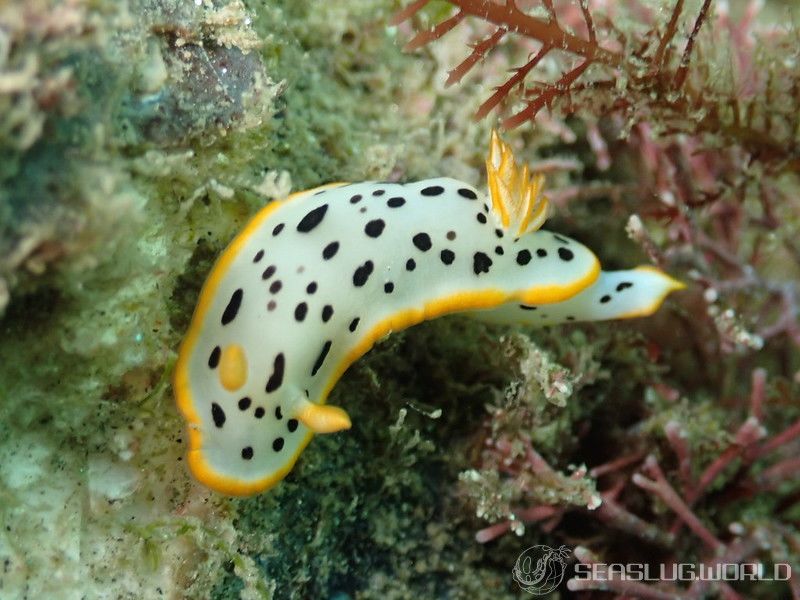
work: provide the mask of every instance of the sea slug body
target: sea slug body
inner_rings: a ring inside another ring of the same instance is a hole
[[[509,148],[494,133],[487,163],[490,196],[450,177],[403,184],[375,182],[329,185],[298,193],[263,208],[223,253],[205,283],[191,325],[180,350],[173,383],[179,407],[189,425],[189,468],[202,483],[225,494],[246,495],[265,490],[284,478],[314,434],[350,428],[350,419],[343,409],[324,405],[330,391],[348,366],[387,334],[444,314],[471,310],[479,318],[500,322],[556,323],[563,320],[615,318],[650,313],[680,284],[652,268],[600,274],[599,261],[591,251],[577,241],[539,229],[546,217],[547,200],[539,194],[542,180],[515,165]],[[550,317],[531,316],[547,308]]]
[[[648,266],[640,266],[634,269],[615,271],[602,271],[595,282],[570,298],[559,303],[539,305],[515,302],[507,303],[492,309],[473,312],[471,316],[483,321],[501,324],[517,324],[541,326],[583,321],[597,321],[648,316],[656,311],[670,292],[683,289],[684,285],[655,268]]]

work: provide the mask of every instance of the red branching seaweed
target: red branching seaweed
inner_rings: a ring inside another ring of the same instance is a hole
[[[515,523],[538,524],[545,531],[551,531],[570,512],[578,511],[597,520],[606,526],[672,552],[671,561],[678,562],[689,541],[681,538],[681,526],[685,525],[691,535],[705,545],[701,563],[708,573],[716,565],[740,563],[764,553],[766,538],[779,539],[786,535],[788,543],[796,543],[795,534],[776,523],[761,523],[748,528],[738,523],[723,529],[693,508],[709,499],[709,490],[718,484],[736,460],[739,464],[733,475],[712,498],[717,511],[747,496],[775,492],[781,483],[800,480],[800,459],[791,455],[764,466],[760,461],[782,449],[796,452],[800,446],[800,420],[778,433],[767,437],[763,424],[766,371],[757,368],[753,372],[748,416],[733,434],[730,444],[695,478],[691,473],[696,462],[687,440],[687,432],[678,420],[671,420],[664,427],[665,436],[677,460],[675,476],[680,484],[673,485],[655,455],[634,451],[588,470],[589,477],[611,483],[600,495],[600,506],[592,505],[590,496],[583,495],[584,504],[534,502],[529,506],[513,509],[513,517],[480,530],[476,536],[478,542],[487,543],[515,528]],[[529,439],[505,440],[488,440],[483,466],[497,465],[506,476],[515,479],[514,487],[540,498],[533,490],[544,482],[562,486],[565,479],[533,447]],[[625,597],[702,599],[713,585],[725,598],[742,598],[726,581],[695,581],[685,590],[665,582],[656,584],[644,583],[607,574],[596,578],[574,578],[567,583],[571,591],[610,591]],[[630,483],[650,495],[652,500],[663,503],[678,519],[671,527],[666,524],[669,513],[657,518],[640,516],[624,504],[632,497]],[[588,548],[580,546],[574,550],[578,561],[589,565],[598,561]],[[800,588],[800,582],[795,575],[787,582],[795,595]],[[793,494],[783,504],[783,510],[800,501],[800,496]],[[587,473],[580,470],[567,479],[576,480]]]
[[[759,74],[752,67],[753,60],[742,50],[743,28],[730,27],[730,46],[747,77],[732,88],[714,87],[712,73],[719,68],[710,62],[713,52],[707,50],[698,56],[696,45],[711,16],[712,0],[703,0],[688,34],[681,34],[685,27],[684,0],[676,0],[663,31],[648,10],[633,11],[632,2],[604,3],[605,14],[598,20],[591,0],[549,1],[493,0],[446,0],[456,11],[450,16],[413,37],[405,49],[411,51],[441,38],[463,21],[483,21],[492,29],[449,74],[447,85],[457,83],[499,45],[534,41],[539,49],[500,84],[474,114],[479,120],[496,108],[519,99],[524,105],[504,118],[503,127],[514,128],[534,119],[543,108],[556,109],[563,115],[578,112],[593,119],[619,113],[632,124],[657,121],[665,133],[700,133],[718,136],[745,149],[752,157],[780,170],[800,169],[800,143],[792,94],[800,83],[796,74],[789,78],[793,87],[781,86],[778,66]],[[614,24],[615,16],[624,13],[627,5],[629,13],[637,12],[649,28],[642,36],[620,31]],[[561,74],[551,83],[528,83],[529,76],[548,58],[560,64]],[[397,13],[391,21],[396,24],[413,18],[426,8],[428,0],[416,0]],[[545,9],[546,17],[535,11],[536,4]],[[750,11],[745,24],[751,24],[754,11]],[[679,56],[672,50],[683,43]],[[725,13],[718,11],[720,21]]]

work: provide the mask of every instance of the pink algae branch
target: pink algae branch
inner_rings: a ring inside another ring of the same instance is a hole
[[[520,62],[479,107],[474,116],[480,120],[499,107],[518,101],[522,106],[503,119],[503,127],[514,128],[535,119],[542,109],[557,110],[562,116],[577,113],[590,120],[617,113],[635,124],[658,123],[660,132],[713,135],[741,146],[755,158],[783,171],[800,168],[800,153],[794,97],[800,83],[779,62],[791,40],[775,35],[772,40],[775,59],[767,69],[755,70],[755,49],[747,30],[755,21],[758,5],[751,1],[742,22],[733,26],[724,7],[718,7],[712,15],[712,0],[703,0],[695,15],[687,15],[684,0],[676,0],[664,24],[656,13],[633,0],[613,2],[598,0],[528,0],[446,0],[455,12],[431,27],[418,32],[406,45],[406,50],[414,50],[438,40],[467,20],[485,25],[484,37],[472,44],[470,52],[448,75],[447,86],[457,83],[500,45],[526,50],[532,41],[537,49]],[[731,74],[739,81],[728,88],[714,74],[730,65],[713,64],[713,51],[697,49],[700,35],[712,20],[728,37],[722,40],[714,29],[709,35],[710,44],[726,43],[741,71]],[[415,19],[428,4],[430,0],[415,0],[392,17],[393,24]],[[545,60],[552,57],[560,70],[553,81],[531,81]],[[616,25],[633,20],[641,21],[642,32]],[[779,87],[788,77],[790,90]]]
[[[456,84],[510,32],[538,41],[542,46],[534,57],[521,66],[513,70],[512,76],[497,88],[490,98],[482,104],[476,113],[476,119],[483,118],[507,97],[516,86],[522,85],[529,73],[552,51],[558,50],[582,57],[583,61],[565,73],[559,81],[551,86],[544,86],[526,108],[504,121],[504,127],[512,128],[533,117],[543,106],[549,106],[556,97],[569,89],[591,63],[596,62],[611,67],[620,66],[622,55],[602,47],[598,42],[595,28],[587,2],[581,1],[581,7],[588,33],[588,40],[570,33],[560,25],[552,2],[545,2],[551,18],[547,20],[530,15],[519,9],[516,0],[506,0],[502,3],[490,2],[479,0],[449,0],[458,10],[454,15],[430,29],[419,33],[405,46],[405,50],[413,50],[440,38],[468,16],[477,17],[498,27],[491,35],[474,46],[469,56],[450,72],[446,85]],[[428,4],[428,0],[417,0],[395,15],[391,22],[396,24],[411,18]]]
[[[590,469],[588,475],[598,481],[606,481],[610,484],[600,492],[600,506],[570,504],[562,501],[554,504],[534,500],[530,506],[518,506],[513,509],[513,519],[500,521],[477,532],[476,541],[488,543],[514,529],[514,522],[538,524],[543,531],[551,533],[565,516],[576,511],[597,520],[605,526],[628,534],[648,544],[654,544],[671,553],[663,562],[686,562],[680,553],[691,541],[682,536],[683,527],[705,547],[702,564],[710,569],[715,565],[753,560],[769,546],[800,544],[795,533],[777,523],[766,523],[748,527],[733,522],[723,529],[693,509],[708,500],[709,492],[736,461],[739,466],[713,497],[714,512],[718,512],[739,499],[776,492],[782,483],[800,479],[800,460],[796,455],[800,447],[800,419],[769,437],[763,425],[766,371],[756,368],[752,373],[749,414],[733,433],[730,444],[695,477],[691,474],[695,460],[688,442],[688,434],[680,421],[672,419],[664,427],[665,436],[676,459],[674,472],[668,474],[654,454],[635,449]],[[514,481],[513,487],[528,493],[543,485],[563,485],[563,478],[533,447],[528,438],[487,440],[483,458],[483,467],[494,467]],[[610,577],[606,579],[574,579],[567,582],[571,591],[608,591],[632,598],[702,599],[714,585],[724,598],[743,598],[725,582],[697,581],[684,590],[664,582],[652,584]],[[668,514],[654,519],[651,513],[639,517],[641,501],[634,501],[638,508],[627,507],[625,502],[638,497],[631,493],[630,483],[670,509]],[[588,548],[579,545],[574,554],[579,562],[590,565],[598,560]],[[781,505],[781,512],[786,512],[800,500],[797,494],[790,494]],[[793,573],[788,583],[795,598],[799,598],[800,579]],[[756,464],[782,450],[786,456],[766,465]],[[668,525],[669,512],[675,517],[675,523]],[[587,474],[586,470],[578,470],[578,478]]]
[[[510,33],[537,41],[542,45],[536,55],[521,66],[514,69],[512,76],[496,88],[494,93],[476,112],[476,119],[483,118],[518,86],[523,86],[527,76],[550,52],[563,52],[579,58],[555,83],[536,87],[527,91],[534,96],[524,108],[504,121],[504,127],[513,128],[533,118],[545,106],[550,107],[555,100],[568,94],[592,64],[603,65],[609,78],[604,82],[610,85],[620,69],[627,71],[628,76],[637,77],[634,71],[627,65],[623,53],[604,46],[600,41],[588,0],[578,0],[586,38],[574,34],[562,25],[552,0],[541,2],[548,15],[547,19],[530,14],[521,9],[516,0],[489,1],[485,0],[448,0],[457,10],[455,14],[429,29],[419,33],[404,47],[408,51],[416,49],[442,37],[469,16],[477,18],[497,27],[490,36],[474,45],[469,56],[450,72],[447,83],[451,85],[458,82]],[[660,40],[649,77],[655,80],[662,70],[666,49],[677,33],[677,24],[683,5],[682,1],[677,3],[668,27]],[[686,75],[695,38],[706,19],[710,0],[706,0],[685,47],[679,67],[672,77],[676,86],[680,88]],[[391,20],[396,24],[412,18],[428,4],[428,0],[417,0],[398,12]],[[603,85],[599,81],[589,85]],[[610,39],[606,45],[615,45]]]

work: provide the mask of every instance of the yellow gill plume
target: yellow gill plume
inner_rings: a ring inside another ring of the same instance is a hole
[[[520,167],[515,163],[511,147],[501,139],[498,133],[493,129],[491,136],[490,148],[486,161],[487,177],[492,206],[500,218],[504,229],[516,236],[539,229],[547,218],[548,199],[540,194],[544,183],[544,176],[538,173],[531,176],[527,165]]]

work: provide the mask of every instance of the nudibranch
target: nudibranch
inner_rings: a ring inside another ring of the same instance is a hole
[[[595,282],[570,298],[553,304],[532,304],[517,302],[507,303],[492,309],[477,311],[471,316],[484,321],[501,324],[520,324],[532,326],[541,326],[583,321],[598,321],[649,316],[657,310],[670,292],[682,289],[686,286],[653,267],[645,265],[631,270],[602,271]]]
[[[515,165],[510,147],[493,132],[487,161],[488,197],[466,183],[445,177],[410,183],[336,183],[297,193],[265,206],[223,252],[205,282],[188,332],[181,346],[173,384],[179,407],[188,424],[190,470],[203,484],[228,495],[248,495],[270,488],[287,474],[314,434],[349,429],[352,421],[343,409],[325,404],[329,393],[348,366],[386,335],[440,315],[466,311],[486,320],[543,324],[566,320],[628,317],[652,312],[678,283],[652,268],[601,274],[597,256],[577,241],[539,228],[547,217],[548,202],[541,192],[543,178]]]

